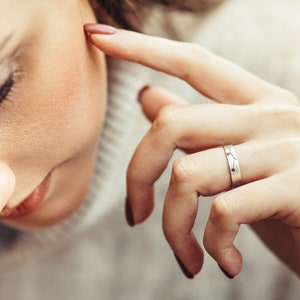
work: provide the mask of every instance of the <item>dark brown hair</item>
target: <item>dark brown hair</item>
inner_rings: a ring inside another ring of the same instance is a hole
[[[145,15],[154,7],[161,6],[159,7],[165,8],[185,11],[205,13],[225,1],[223,0],[156,0],[92,0],[93,4],[95,7],[95,11],[98,12],[99,10],[98,18],[103,20],[106,22],[115,22],[121,27],[128,29],[135,29],[140,28]]]

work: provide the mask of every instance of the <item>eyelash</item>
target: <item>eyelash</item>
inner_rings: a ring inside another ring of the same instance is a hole
[[[13,89],[15,83],[15,79],[17,71],[15,71],[11,73],[4,83],[0,88],[0,105],[2,105],[4,101],[8,99]]]

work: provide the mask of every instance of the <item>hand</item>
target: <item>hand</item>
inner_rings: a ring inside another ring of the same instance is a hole
[[[174,252],[191,274],[196,274],[201,268],[203,260],[203,252],[192,230],[197,212],[199,195],[210,196],[219,194],[213,202],[203,238],[205,248],[221,267],[233,276],[240,272],[242,264],[242,256],[233,243],[241,224],[251,224],[267,245],[287,264],[300,275],[300,137],[300,114],[299,101],[292,93],[266,82],[195,44],[183,43],[121,30],[108,33],[102,25],[88,25],[85,30],[90,33],[90,39],[94,45],[109,55],[141,64],[178,77],[184,80],[202,94],[220,104],[179,105],[176,96],[156,88],[150,88],[141,93],[141,102],[145,113],[154,123],[135,151],[129,166],[127,176],[128,204],[131,208],[133,223],[140,223],[149,216],[154,206],[153,187],[155,182],[166,168],[175,149],[182,149],[188,154],[174,163],[170,182],[164,203],[163,222],[164,234]],[[243,185],[235,189],[231,189],[231,179],[224,151],[221,147],[228,144],[234,145],[240,163]]]

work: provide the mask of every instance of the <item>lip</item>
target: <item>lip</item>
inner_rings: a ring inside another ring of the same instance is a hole
[[[20,203],[17,207],[11,208],[5,207],[0,213],[0,219],[14,219],[23,217],[30,214],[36,210],[42,203],[45,198],[46,195],[49,188],[51,176],[50,172],[45,178],[31,194]]]

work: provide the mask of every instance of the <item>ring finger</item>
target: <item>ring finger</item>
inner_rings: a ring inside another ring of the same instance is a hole
[[[186,106],[171,106],[165,107],[161,110],[152,127],[137,148],[130,162],[127,173],[127,190],[128,202],[131,206],[135,223],[139,223],[146,219],[151,212],[153,207],[153,187],[154,183],[160,176],[167,166],[174,151],[177,147],[190,153],[220,146],[228,143],[239,144],[244,143],[247,138],[252,135],[256,129],[249,126],[242,126],[239,124],[252,124],[252,115],[241,106],[228,105],[202,104],[204,105]],[[216,121],[216,115],[218,115],[218,119]]]
[[[179,159],[174,163],[169,187],[166,196],[163,217],[163,228],[165,236],[174,252],[193,275],[200,270],[202,263],[202,251],[199,244],[192,231],[198,208],[198,199],[199,195],[206,196],[211,196],[230,189],[232,184],[227,161],[223,149],[220,147],[185,156]],[[242,179],[244,184],[260,179],[271,176],[274,172],[272,165],[269,161],[268,151],[265,151],[266,146],[258,143],[246,143],[235,147],[242,172]]]

